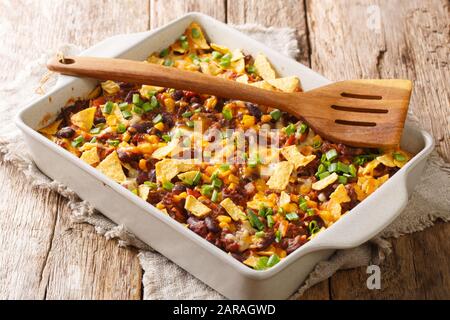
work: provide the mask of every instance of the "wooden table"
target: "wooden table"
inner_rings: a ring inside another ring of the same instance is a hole
[[[17,1],[0,2],[0,80],[12,80],[29,60],[37,58],[43,52],[65,42],[87,47],[111,35],[142,31],[162,25],[190,11],[200,11],[231,24],[258,23],[268,26],[287,26],[296,28],[301,51],[298,60],[331,79],[404,77],[414,80],[415,89],[412,100],[412,109],[421,119],[424,126],[434,135],[439,153],[450,160],[449,113],[449,9],[447,0],[365,0],[351,1],[313,0],[309,1],[281,0],[200,0],[78,1]],[[119,248],[114,241],[107,241],[95,232],[93,226],[72,224],[69,220],[69,209],[65,200],[55,192],[33,189],[12,166],[3,164],[0,168],[0,298],[63,299],[138,299],[142,297],[141,271],[135,250]],[[384,299],[391,298],[450,299],[450,224],[437,223],[434,227],[393,241],[393,253],[382,266],[382,290],[367,290],[365,267],[341,272],[307,291],[304,299],[351,299],[355,298]],[[6,52],[15,54],[13,59],[3,57]]]

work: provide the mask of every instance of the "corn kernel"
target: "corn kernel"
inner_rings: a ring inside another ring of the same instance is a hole
[[[154,150],[154,146],[153,146],[149,143],[142,143],[137,146],[137,149],[142,153],[152,153]]]
[[[139,164],[139,168],[143,171],[148,171],[146,163],[146,160],[144,159],[140,159]]]
[[[236,184],[232,183],[230,183],[228,187],[228,189],[233,190],[235,190],[237,186]]]
[[[232,174],[229,174],[228,176],[228,180],[230,183],[239,184],[239,178],[236,176]]]
[[[126,142],[128,142],[130,140],[131,136],[129,132],[127,130],[122,136],[122,140]]]
[[[205,108],[208,110],[213,110],[217,103],[217,98],[213,96],[213,97],[208,98],[205,102]]]
[[[165,207],[166,206],[162,203],[160,202],[156,204],[156,207],[159,209],[164,209]]]
[[[158,123],[154,126],[157,130],[162,131],[164,130],[164,124],[161,122]]]
[[[155,144],[159,142],[159,140],[158,136],[154,135],[152,135],[146,134],[144,137],[145,140],[150,143]]]
[[[273,118],[269,115],[262,115],[261,118],[261,122],[266,123],[271,121],[272,119]]]
[[[168,98],[164,99],[164,105],[165,105],[168,112],[173,112],[174,110],[175,105],[175,101],[171,98]]]
[[[230,223],[231,221],[231,217],[223,215],[219,215],[218,217],[217,215],[217,220],[222,223]]]
[[[248,128],[252,127],[255,123],[255,117],[250,115],[244,115],[242,120],[241,122],[244,127],[244,128]]]
[[[226,229],[225,228],[229,229],[229,227],[228,223],[222,222],[218,224],[220,225],[218,226],[222,229]]]
[[[183,199],[186,199],[187,197],[187,193],[185,192],[183,192],[179,194],[179,197]]]

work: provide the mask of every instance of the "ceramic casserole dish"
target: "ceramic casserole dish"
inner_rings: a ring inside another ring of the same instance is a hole
[[[415,155],[410,161],[369,197],[346,214],[334,224],[288,256],[272,268],[262,271],[249,268],[168,216],[162,214],[153,206],[124,188],[72,154],[41,135],[36,130],[52,122],[70,98],[85,97],[99,83],[95,80],[62,76],[51,91],[24,108],[17,117],[16,123],[23,133],[34,160],[39,169],[50,177],[63,183],[117,224],[121,224],[138,237],[190,273],[225,296],[232,299],[283,299],[289,297],[300,285],[318,262],[327,258],[337,249],[355,247],[372,238],[392,222],[407,204],[408,198],[419,179],[433,146],[433,140],[428,133],[407,124],[402,137],[401,148]],[[173,43],[192,21],[196,21],[202,26],[210,40],[232,48],[240,48],[253,55],[263,53],[272,62],[281,76],[298,75],[305,91],[330,83],[327,79],[301,64],[280,54],[224,24],[200,13],[190,13],[160,28],[145,33],[114,36],[81,53],[90,56],[117,57],[136,60],[145,60],[149,53],[158,51]]]

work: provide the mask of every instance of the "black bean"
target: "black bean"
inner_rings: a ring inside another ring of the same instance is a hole
[[[186,186],[182,184],[184,183],[178,182],[176,182],[172,190],[173,193],[178,194],[182,193],[182,192],[186,191]]]
[[[182,99],[184,95],[182,90],[176,90],[171,94],[173,95],[171,95],[174,100],[177,101]]]
[[[94,124],[105,123],[106,123],[106,119],[102,116],[99,117],[95,116],[94,119]]]
[[[261,119],[262,113],[260,109],[259,109],[257,105],[250,103],[246,103],[246,106],[249,111],[251,115],[255,116],[259,121]]]
[[[74,136],[75,132],[75,130],[70,127],[62,127],[56,134],[56,136],[59,138],[72,138]]]
[[[219,227],[217,225],[212,217],[208,216],[204,219],[207,228],[208,228],[209,231],[216,233],[220,231]]]
[[[139,133],[146,133],[148,129],[152,128],[153,127],[153,123],[149,121],[143,121],[145,122],[141,122],[133,124],[132,127],[133,128]]]

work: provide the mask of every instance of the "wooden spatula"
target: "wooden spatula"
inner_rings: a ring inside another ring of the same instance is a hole
[[[103,80],[112,80],[143,84],[148,84],[172,88],[189,90],[194,92],[215,95],[219,97],[237,99],[262,105],[278,108],[300,118],[304,119],[313,129],[323,137],[331,141],[340,142],[353,146],[378,147],[391,147],[399,145],[410,98],[412,85],[409,80],[390,79],[386,80],[354,80],[338,82],[306,92],[294,93],[273,92],[233,81],[196,72],[185,71],[174,68],[130,60],[88,57],[66,57],[54,59],[48,63],[48,69],[67,75],[88,77]]]

